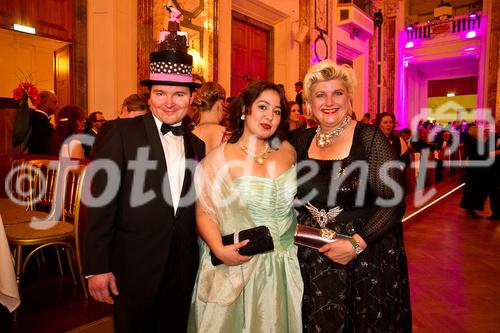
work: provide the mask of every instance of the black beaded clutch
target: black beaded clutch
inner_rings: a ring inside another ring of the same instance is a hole
[[[236,238],[234,233],[222,237],[222,241],[223,245],[230,245],[235,243],[235,241],[238,242],[249,239],[251,241],[246,245],[238,250],[241,255],[249,256],[274,250],[274,246],[271,234],[269,230],[266,226],[259,226],[257,227],[240,231],[237,233]],[[211,261],[214,266],[224,263],[220,259],[216,257],[214,253],[210,250]]]

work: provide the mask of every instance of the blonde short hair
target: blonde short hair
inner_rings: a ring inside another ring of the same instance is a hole
[[[345,64],[339,65],[332,61],[333,60],[326,59],[310,67],[305,77],[303,95],[305,101],[309,104],[310,102],[311,91],[314,84],[325,81],[336,80],[340,80],[345,86],[348,96],[352,98],[354,86],[356,85],[356,79],[354,71],[350,66]]]

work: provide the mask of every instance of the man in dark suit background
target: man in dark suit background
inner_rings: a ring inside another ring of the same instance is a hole
[[[299,106],[300,115],[301,114],[303,114],[303,95],[302,97],[303,91],[303,83],[302,81],[298,81],[294,84],[295,88],[296,94],[295,100]]]
[[[188,130],[189,124],[185,124],[186,115],[193,99],[193,89],[200,85],[192,82],[190,77],[192,57],[186,53],[162,50],[151,54],[151,67],[150,79],[141,81],[142,85],[148,86],[150,90],[149,105],[152,112],[133,118],[112,120],[103,127],[97,137],[92,153],[96,163],[105,159],[112,162],[118,169],[108,174],[101,169],[95,173],[91,187],[92,197],[98,197],[111,182],[112,178],[119,184],[117,193],[107,204],[89,208],[84,241],[84,271],[88,278],[89,292],[95,300],[114,304],[115,332],[185,332],[191,297],[199,261],[199,252],[195,227],[193,168],[194,162],[204,157],[205,150],[204,143]]]
[[[96,137],[100,129],[104,124],[106,120],[102,112],[98,111],[95,111],[88,116],[88,119],[85,128],[85,134],[87,134],[91,136]],[[87,145],[83,145],[84,153],[85,157],[88,158],[90,157],[91,146]]]
[[[106,120],[102,112],[98,111],[91,113],[88,118],[88,123],[86,124],[86,128],[85,133],[93,136],[97,136],[98,133],[103,124],[107,121]]]
[[[40,96],[40,101],[35,110],[31,111],[30,119],[31,133],[27,145],[29,154],[49,155],[51,139],[54,131],[52,125],[50,124],[49,117],[57,112],[58,108],[58,100],[56,94],[50,91],[41,91]]]

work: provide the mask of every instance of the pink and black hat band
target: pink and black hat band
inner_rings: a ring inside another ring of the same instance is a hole
[[[192,56],[184,52],[169,50],[153,52],[150,55],[150,74],[149,79],[140,81],[141,85],[145,86],[160,85],[170,85],[187,86],[192,88],[196,88],[200,86],[200,84],[192,82]]]

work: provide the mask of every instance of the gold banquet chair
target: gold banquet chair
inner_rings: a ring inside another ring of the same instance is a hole
[[[41,219],[47,218],[47,212],[37,211],[33,204],[33,194],[36,187],[41,186],[34,183],[42,181],[40,175],[44,175],[48,190],[44,194],[42,202],[46,205],[51,205],[57,165],[57,161],[45,160],[32,160],[26,161],[23,159],[14,159],[11,165],[11,173],[9,179],[8,189],[14,201],[9,198],[0,198],[0,211],[4,224],[7,225],[31,221],[33,217]]]
[[[19,284],[21,275],[25,272],[27,264],[32,256],[40,250],[50,246],[63,246],[66,250],[68,262],[75,286],[77,283],[73,266],[73,259],[75,255],[73,244],[75,236],[75,229],[73,224],[67,221],[73,222],[75,210],[81,189],[81,176],[84,172],[85,166],[81,165],[68,167],[62,171],[59,163],[55,181],[54,199],[55,206],[59,205],[59,209],[53,208],[50,217],[55,217],[62,216],[61,220],[51,218],[41,221],[14,224],[5,226],[6,235],[10,246],[14,248],[15,270],[18,286]],[[23,258],[23,247],[36,247],[29,252],[24,260]],[[61,210],[59,215],[57,210]]]
[[[87,207],[81,200],[83,196],[87,195],[87,193],[83,191],[83,185],[80,185],[77,194],[76,200],[76,204],[74,216],[75,240],[76,257],[78,266],[79,278],[83,288],[85,299],[88,299],[88,292],[84,275],[83,274],[83,262],[82,260],[83,250],[84,232],[88,217],[87,212],[88,212]],[[80,183],[84,185],[85,177],[85,172],[84,170],[80,177]]]

